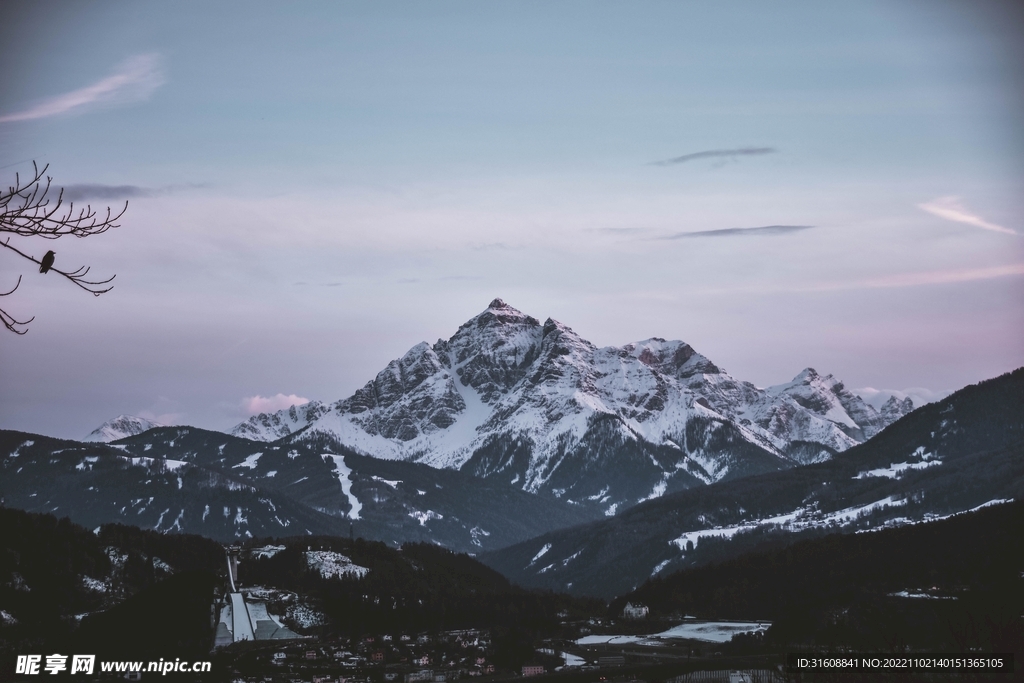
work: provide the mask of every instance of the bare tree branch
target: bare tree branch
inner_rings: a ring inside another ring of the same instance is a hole
[[[15,183],[5,192],[0,194],[0,232],[12,233],[19,236],[38,236],[53,240],[66,235],[85,237],[102,233],[111,228],[120,227],[114,222],[121,218],[127,209],[128,203],[115,216],[109,206],[103,219],[99,218],[90,204],[76,212],[73,202],[69,202],[63,212],[63,187],[59,192],[55,203],[51,207],[51,201],[48,197],[52,181],[51,177],[45,175],[45,184],[43,180],[48,164],[41,171],[34,161],[32,178],[23,184],[16,172]]]
[[[48,197],[53,179],[45,175],[48,165],[40,169],[33,160],[33,174],[23,183],[19,174],[15,173],[15,183],[4,192],[0,192],[0,235],[7,234],[6,239],[0,239],[1,246],[36,264],[42,265],[42,261],[10,244],[11,237],[41,237],[45,239],[57,239],[68,235],[82,238],[96,235],[120,226],[116,223],[127,211],[128,201],[116,215],[109,206],[104,217],[98,216],[90,204],[76,211],[73,201],[64,206],[62,188],[54,202]],[[86,279],[91,267],[84,266],[70,272],[52,267],[53,255],[49,254],[48,268],[39,272],[56,272],[80,288],[96,296],[109,292],[114,275],[106,279],[92,280]],[[0,320],[8,330],[20,335],[25,334],[34,317],[24,321],[19,320],[0,308]],[[7,296],[17,290],[21,283],[21,274],[17,283],[11,290],[0,295]]]
[[[20,321],[11,316],[2,309],[0,309],[0,319],[6,328],[16,334],[22,335],[26,333],[28,329],[18,330],[17,326],[25,326],[34,320],[34,317],[24,321]],[[21,283],[22,276],[18,275],[18,280],[14,287],[10,290],[6,292],[0,293],[0,296],[8,296],[18,289]]]
[[[20,274],[17,282],[13,288],[7,292],[0,293],[0,296],[7,296],[11,294],[18,289],[20,285],[22,277]]]
[[[84,276],[88,274],[90,267],[83,266],[74,271],[66,272],[53,267],[47,271],[57,273],[68,279],[81,288],[97,296],[112,290],[112,286],[100,289],[99,288],[111,282],[117,276],[114,275],[104,280],[92,281],[84,279]],[[6,240],[0,240],[0,245],[15,252],[26,259],[35,263],[41,265],[41,262],[32,256],[23,252],[9,244],[10,237]]]

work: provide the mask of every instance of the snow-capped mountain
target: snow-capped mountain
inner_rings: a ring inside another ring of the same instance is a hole
[[[106,422],[86,436],[82,441],[89,442],[100,442],[107,443],[130,436],[137,435],[155,427],[166,426],[141,417],[125,415],[121,415]]]
[[[881,414],[844,388],[841,382],[807,368],[789,383],[764,389],[736,380],[686,343],[655,338],[618,347],[598,348],[552,318],[542,323],[495,298],[487,309],[461,326],[450,339],[416,345],[349,398],[330,404],[317,403],[253,418],[235,428],[232,433],[269,441],[294,433],[293,440],[324,439],[378,458],[414,461],[500,479],[531,492],[550,494],[579,505],[601,505],[607,514],[670,491],[823,460],[870,437],[911,409],[912,405],[895,404]]]

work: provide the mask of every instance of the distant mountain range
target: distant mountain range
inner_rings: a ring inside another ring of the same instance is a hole
[[[606,515],[673,491],[825,460],[871,437],[913,409],[912,401],[891,399],[878,412],[834,378],[806,368],[790,382],[765,389],[735,379],[686,343],[655,338],[618,347],[598,348],[552,318],[542,323],[497,299],[481,313],[462,325],[450,339],[416,345],[349,398],[332,403],[315,402],[251,418],[232,429],[233,435],[255,440],[320,441],[378,458],[424,463],[439,468],[458,470],[584,506],[600,505]]]
[[[137,435],[154,428],[165,426],[161,424],[141,417],[125,415],[121,415],[111,420],[107,421],[84,438],[84,442],[98,442],[107,443],[131,436]]]
[[[558,531],[481,556],[484,561],[520,585],[611,597],[626,593],[650,578],[726,560],[759,547],[790,543],[795,539],[837,532],[867,531],[937,520],[954,514],[1024,497],[1024,368],[961,390],[942,400],[919,408],[867,442],[820,463],[680,492],[638,505],[612,518]]]

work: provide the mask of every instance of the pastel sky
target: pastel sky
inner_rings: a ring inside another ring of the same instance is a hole
[[[129,207],[118,229],[89,239],[18,243],[38,258],[52,247],[59,266],[91,265],[95,274],[116,275],[113,292],[94,298],[0,248],[0,292],[24,275],[19,291],[0,300],[8,314],[36,318],[23,338],[0,330],[0,427],[77,438],[120,413],[225,430],[252,413],[310,399],[343,399],[417,342],[446,338],[496,296],[540,319],[554,317],[602,347],[658,336],[685,340],[735,376],[763,386],[785,382],[809,365],[875,397],[896,389],[925,399],[1024,365],[1024,46],[1024,13],[1017,2],[558,2],[16,2],[6,5],[0,38],[0,181],[5,188],[38,161],[75,202]]]

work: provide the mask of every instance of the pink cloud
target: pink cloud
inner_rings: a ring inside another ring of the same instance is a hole
[[[991,231],[1007,234],[1018,234],[1013,230],[987,221],[970,211],[960,202],[958,197],[952,196],[946,196],[918,205],[920,209],[946,220],[963,223]]]
[[[1007,277],[1018,277],[1024,275],[1024,262],[1005,265],[977,268],[942,270],[895,274],[859,280],[855,280],[772,286],[768,285],[702,290],[715,293],[736,292],[820,292],[862,289],[910,287],[956,283]]]
[[[950,270],[900,274],[864,280],[853,285],[870,288],[903,287],[961,282],[1024,275],[1024,263],[1013,264],[983,268]]]
[[[259,395],[243,398],[241,402],[243,411],[247,416],[280,411],[296,405],[302,405],[307,403],[311,400],[294,394],[288,395],[280,393],[273,396],[265,397]]]

